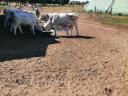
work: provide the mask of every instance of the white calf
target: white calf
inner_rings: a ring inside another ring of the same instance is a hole
[[[44,22],[46,20],[46,22],[43,27],[44,27],[44,30],[48,31],[52,28],[56,29],[55,30],[55,37],[56,35],[56,30],[66,31],[67,32],[67,36],[69,36],[69,31],[70,29],[72,34],[73,25],[74,27],[75,25],[76,32],[78,36],[78,27],[77,23],[78,17],[78,13],[52,13],[54,14],[51,13],[46,15],[47,17],[47,18],[45,18]],[[47,19],[48,17],[49,19],[47,21]]]
[[[12,21],[11,29],[11,33],[14,27],[14,33],[16,36],[16,32],[17,28],[19,28],[21,33],[23,33],[22,28],[21,30],[21,25],[29,25],[30,26],[33,33],[35,35],[34,27],[37,25],[37,17],[36,19],[35,15],[23,13],[21,12],[12,12],[11,15],[12,18],[11,18],[13,22]]]
[[[8,21],[11,17],[11,12],[16,11],[18,10],[10,9],[4,9],[4,13],[3,14],[5,15],[5,19],[4,24],[6,28],[7,24]]]
[[[6,26],[8,21],[11,17],[11,13],[14,12],[15,13],[19,12],[22,13],[31,14],[37,16],[38,18],[40,13],[39,10],[37,8],[33,8],[33,11],[22,10],[10,9],[6,9],[4,10],[5,20],[4,24],[5,22],[5,28]]]

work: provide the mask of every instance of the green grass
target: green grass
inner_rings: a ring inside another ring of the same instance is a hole
[[[5,8],[6,7],[6,3],[4,2],[0,2],[0,8]]]
[[[7,6],[1,5],[0,4],[0,9],[5,9],[6,7]]]
[[[113,25],[127,26],[128,26],[128,17],[126,16],[109,16],[102,18],[102,20],[101,21],[106,24]]]

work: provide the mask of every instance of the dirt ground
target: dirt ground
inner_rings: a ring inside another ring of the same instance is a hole
[[[13,36],[13,34],[9,32],[5,34],[1,28],[0,37],[0,96],[128,96],[128,34],[127,30],[111,27],[112,26],[103,25],[99,22],[91,18],[93,17],[80,13],[78,22],[79,28],[79,37],[75,37],[75,32],[70,38],[66,38],[64,32],[59,33],[59,38],[55,39],[52,37],[47,37],[40,35],[35,37],[29,32],[23,35],[18,34],[18,36]],[[3,24],[0,25],[3,26]]]

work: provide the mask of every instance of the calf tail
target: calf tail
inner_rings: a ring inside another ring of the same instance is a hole
[[[4,9],[3,12],[4,16],[6,13],[6,9]]]

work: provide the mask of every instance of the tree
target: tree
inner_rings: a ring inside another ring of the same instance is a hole
[[[58,4],[63,6],[64,5],[69,3],[69,0],[4,0],[7,2],[16,2],[24,4],[27,2],[35,4],[36,3],[49,4]]]

